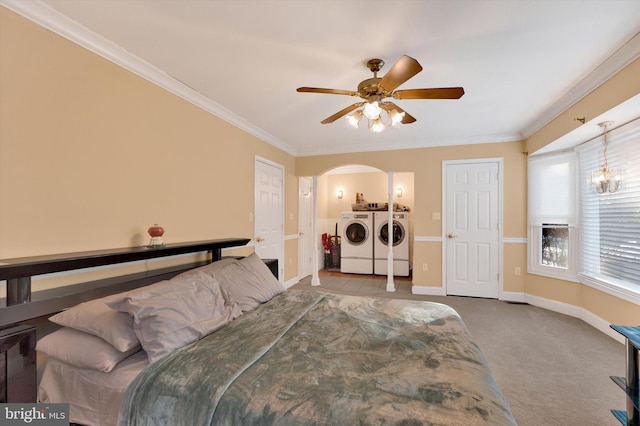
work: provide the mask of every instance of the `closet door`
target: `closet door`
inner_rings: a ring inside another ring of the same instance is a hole
[[[500,230],[498,162],[471,162],[459,164],[445,164],[445,215],[444,234],[446,278],[446,294],[453,295],[493,298],[499,298],[500,282]]]

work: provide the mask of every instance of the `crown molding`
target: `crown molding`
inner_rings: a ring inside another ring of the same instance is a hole
[[[47,4],[39,0],[26,1],[20,0],[0,0],[0,5],[96,54],[120,66],[204,110],[279,149],[291,155],[296,156],[296,149],[287,144],[203,95],[151,64],[134,55],[111,41],[101,36],[75,21],[53,9]]]
[[[522,131],[525,140],[542,128],[616,74],[624,68],[640,57],[640,32],[639,32],[595,69],[568,91],[568,93],[555,103],[533,122]]]

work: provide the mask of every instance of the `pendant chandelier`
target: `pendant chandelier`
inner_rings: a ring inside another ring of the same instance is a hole
[[[604,146],[603,152],[604,162],[601,168],[590,173],[589,180],[594,190],[600,194],[609,193],[614,193],[619,190],[622,179],[622,172],[618,170],[610,170],[608,164],[607,155],[608,141],[607,137],[608,127],[612,125],[613,121],[607,121],[597,124],[603,128]]]

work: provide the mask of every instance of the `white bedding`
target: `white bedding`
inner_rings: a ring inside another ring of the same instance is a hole
[[[118,414],[123,397],[128,386],[141,371],[149,365],[146,352],[139,351],[118,364],[116,368],[109,373],[94,370],[77,368],[50,357],[46,359],[39,369],[38,401],[42,403],[66,401],[70,401],[70,421],[89,426],[111,426],[116,424]]]
[[[91,426],[111,426],[116,424],[122,401],[129,384],[148,366],[174,350],[191,343],[224,326],[245,311],[252,310],[286,290],[256,253],[241,259],[224,259],[182,273],[169,280],[160,281],[147,286],[82,303],[53,316],[50,320],[63,327],[40,340],[35,348],[48,357],[39,368],[38,389],[38,401],[42,403],[70,403],[70,422]],[[139,347],[143,349],[124,359],[130,353]]]

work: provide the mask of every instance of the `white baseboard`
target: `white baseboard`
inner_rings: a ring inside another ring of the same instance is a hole
[[[580,319],[600,331],[617,341],[623,344],[625,343],[625,338],[614,330],[610,328],[610,323],[602,318],[586,309],[562,302],[548,299],[533,295],[516,292],[502,292],[500,299],[508,302],[525,303],[545,309]],[[439,296],[444,296],[445,294],[442,287],[422,286],[413,285],[412,288],[412,294]]]
[[[442,287],[428,286],[419,286],[413,285],[412,288],[412,294],[423,295],[439,296],[443,296],[445,295],[444,291]]]
[[[583,308],[572,305],[562,302],[547,299],[537,296],[525,294],[525,302],[532,305],[580,319],[617,341],[623,344],[625,343],[625,338],[614,330],[610,328],[610,323],[602,318]]]
[[[287,288],[287,289],[296,284],[300,281],[297,275],[284,283],[285,288]]]
[[[502,293],[499,299],[504,301],[511,302],[522,303],[526,303],[526,297],[524,293],[514,292],[502,292]]]

